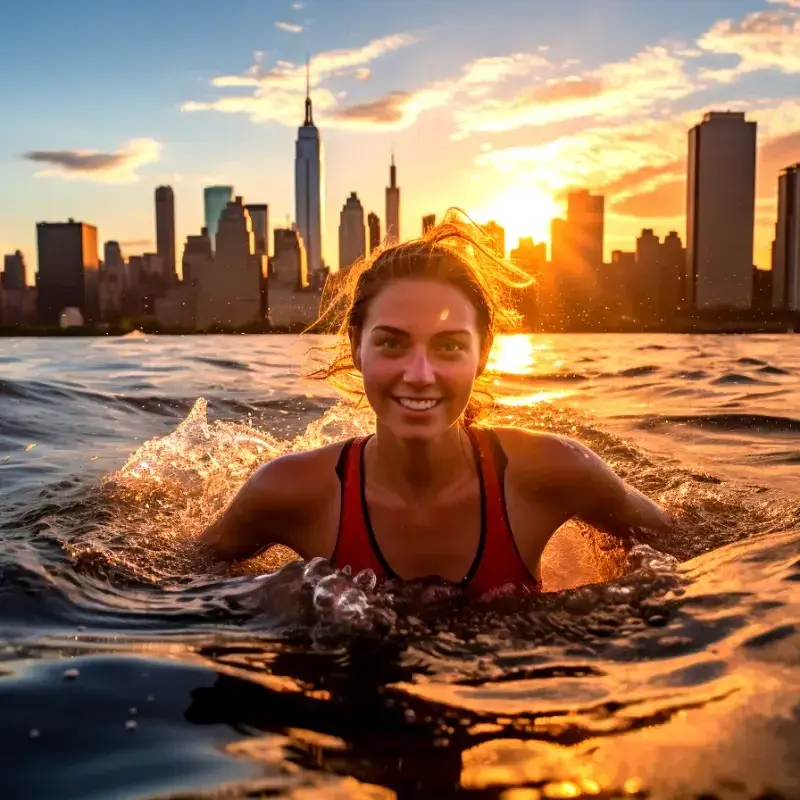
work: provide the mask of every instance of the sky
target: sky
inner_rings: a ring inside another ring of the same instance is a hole
[[[0,252],[24,252],[31,283],[36,263],[35,222],[73,218],[97,225],[100,240],[119,239],[127,255],[155,249],[153,189],[167,183],[175,190],[178,247],[202,226],[202,190],[207,184],[231,184],[246,202],[268,202],[273,226],[293,221],[294,140],[304,112],[305,60],[310,57],[313,112],[325,147],[325,257],[337,264],[339,211],[352,190],[384,220],[390,157],[394,152],[402,194],[401,227],[404,237],[419,233],[422,215],[461,206],[478,220],[504,223],[510,248],[522,234],[547,242],[550,218],[563,213],[566,191],[579,185],[606,195],[606,258],[613,249],[631,250],[642,227],[684,235],[687,131],[709,110],[738,110],[759,123],[755,263],[766,268],[775,225],[777,172],[800,159],[800,0],[335,0],[139,0],[133,3],[100,3],[95,0],[43,0],[4,6],[0,77]]]

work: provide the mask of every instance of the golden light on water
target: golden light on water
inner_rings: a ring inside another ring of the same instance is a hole
[[[525,375],[532,374],[535,368],[537,351],[547,349],[548,345],[544,343],[535,343],[530,335],[518,334],[495,339],[487,364],[487,371],[516,375]]]
[[[509,395],[498,397],[497,401],[499,405],[521,407],[535,405],[541,403],[549,403],[564,399],[572,395],[572,391],[560,390],[542,390],[537,392],[515,395]]]

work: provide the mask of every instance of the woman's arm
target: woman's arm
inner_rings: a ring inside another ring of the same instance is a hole
[[[570,516],[575,516],[611,534],[626,538],[633,535],[653,543],[660,534],[673,530],[673,521],[664,509],[640,492],[623,481],[599,455],[578,441],[561,436],[528,432],[521,429],[504,429],[503,441],[510,461],[513,456],[522,491],[539,494],[551,492],[562,500]]]
[[[287,455],[270,462],[258,469],[242,487],[227,508],[200,536],[200,543],[220,560],[248,559],[274,543],[289,547],[303,555],[307,548],[309,535],[315,528],[325,504],[337,498],[335,470],[331,468],[323,472],[319,467],[331,460],[323,451],[311,451],[304,453]]]

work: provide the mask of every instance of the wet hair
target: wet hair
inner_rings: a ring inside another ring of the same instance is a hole
[[[326,363],[309,376],[325,380],[345,394],[363,398],[364,392],[361,376],[353,361],[353,351],[360,339],[370,303],[391,282],[406,278],[419,278],[440,280],[456,287],[464,293],[475,308],[480,339],[480,370],[463,420],[466,425],[474,424],[494,402],[483,373],[495,335],[515,330],[519,320],[513,296],[515,292],[534,282],[527,273],[503,258],[496,243],[486,231],[475,223],[460,209],[450,209],[442,221],[419,238],[398,244],[383,244],[351,266],[328,277],[322,294],[319,319],[314,327],[337,334],[338,341],[328,352]]]

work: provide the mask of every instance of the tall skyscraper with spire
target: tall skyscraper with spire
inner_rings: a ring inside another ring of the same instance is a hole
[[[312,106],[310,91],[309,66],[307,66],[307,91],[305,103],[305,118],[303,124],[298,130],[296,145],[295,174],[295,213],[297,226],[302,238],[306,252],[309,271],[316,275],[323,269],[322,248],[322,230],[324,226],[324,174],[323,149],[318,130],[313,121]]]
[[[386,189],[386,240],[389,245],[398,243],[400,240],[400,189],[397,185],[396,174],[396,168],[394,160],[394,154],[392,154],[390,170],[390,184]]]

